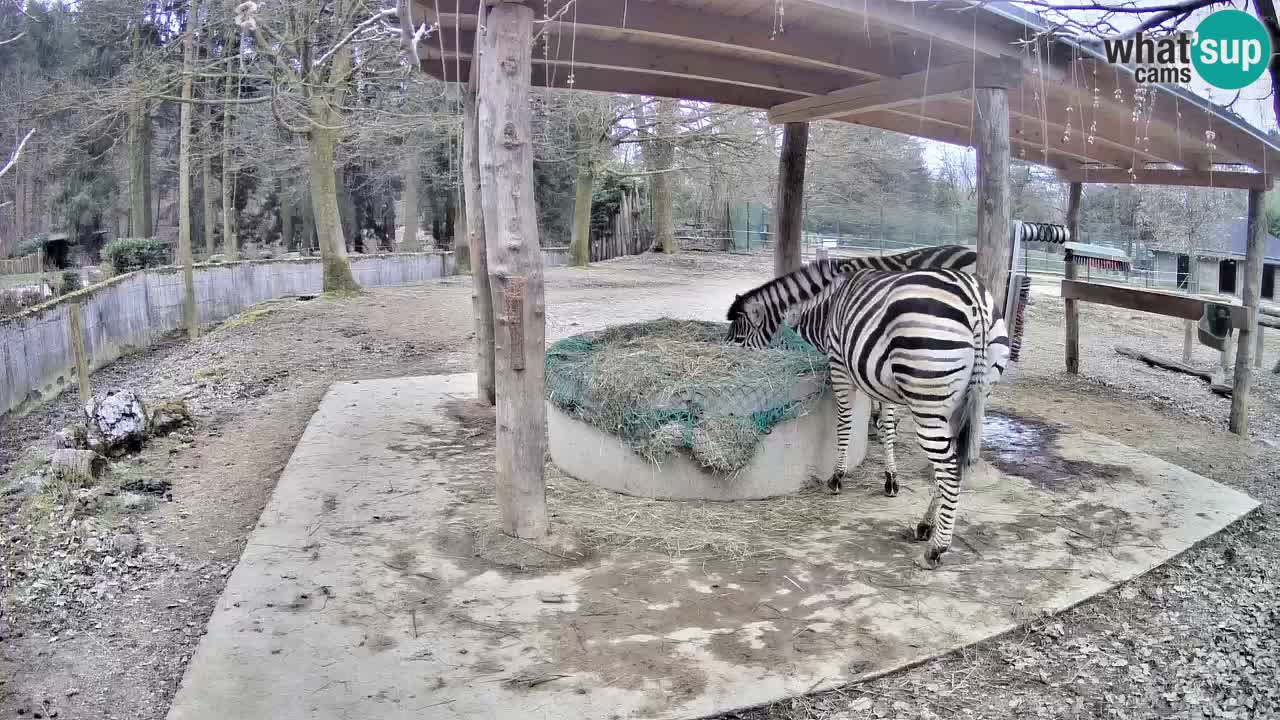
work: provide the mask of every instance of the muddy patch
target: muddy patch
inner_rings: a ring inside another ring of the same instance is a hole
[[[988,411],[983,426],[983,457],[1002,472],[1024,478],[1037,488],[1054,492],[1067,492],[1081,489],[1092,490],[1096,484],[1134,476],[1126,466],[1065,459],[1054,450],[1054,442],[1062,432],[1059,427],[1033,418]]]

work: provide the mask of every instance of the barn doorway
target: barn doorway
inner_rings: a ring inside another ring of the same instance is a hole
[[[1219,275],[1218,292],[1221,294],[1235,294],[1237,291],[1237,272],[1235,260],[1221,260],[1219,267]]]
[[[1261,296],[1268,299],[1274,299],[1275,283],[1275,275],[1276,265],[1264,265],[1263,275],[1262,279]]]
[[[1176,277],[1177,287],[1181,289],[1187,289],[1190,275],[1190,259],[1188,255],[1178,255],[1177,260]]]

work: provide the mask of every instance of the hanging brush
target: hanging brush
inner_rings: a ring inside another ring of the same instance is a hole
[[[1017,284],[1015,303],[1012,317],[1008,321],[1008,330],[1010,341],[1010,363],[1018,362],[1025,323],[1025,309],[1028,303],[1031,286],[1031,277],[1023,275],[1015,276]]]

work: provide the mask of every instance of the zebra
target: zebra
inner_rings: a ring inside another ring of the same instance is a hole
[[[902,271],[914,269],[949,269],[971,271],[976,268],[977,254],[973,249],[958,245],[944,245],[913,250],[882,257],[861,257],[833,261],[841,274],[868,269],[890,271]],[[884,493],[891,498],[898,495],[900,487],[897,477],[896,454],[897,422],[894,404],[884,405],[878,400],[871,399],[871,418],[884,453]],[[821,352],[825,352],[825,334],[828,322],[829,303],[814,303],[801,311],[795,319],[787,323],[803,339]],[[841,488],[837,478],[830,488],[837,494]]]
[[[916,540],[930,541],[924,557],[929,568],[937,568],[951,543],[961,482],[979,459],[982,419],[990,389],[1002,377],[1009,358],[1009,342],[1004,320],[985,284],[974,274],[948,269],[893,271],[858,269],[837,272],[816,262],[739,295],[729,309],[727,342],[751,348],[766,348],[789,312],[802,312],[816,304],[829,305],[824,347],[828,359],[837,406],[837,458],[829,487],[837,492],[847,471],[846,458],[851,428],[851,397],[858,390],[886,406],[905,405],[914,417],[918,444],[933,466],[936,486],[930,503],[915,531]]]

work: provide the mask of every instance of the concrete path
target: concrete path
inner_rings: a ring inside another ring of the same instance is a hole
[[[498,562],[493,543],[466,531],[468,514],[492,512],[492,443],[447,408],[474,393],[473,375],[452,375],[334,384],[311,419],[219,602],[168,715],[169,720],[247,720],[451,718],[680,718],[705,716],[838,685],[914,663],[1006,631],[1046,611],[1059,611],[1162,563],[1256,507],[1254,500],[1198,475],[1094,435],[1062,432],[998,415],[989,419],[988,460],[962,497],[958,543],[937,572],[920,567],[921,545],[901,537],[923,512],[924,488],[891,499],[878,495],[872,482],[838,506],[839,514],[798,530],[771,560],[681,559],[643,550],[596,552],[573,558],[544,550],[551,562],[515,567]]]

